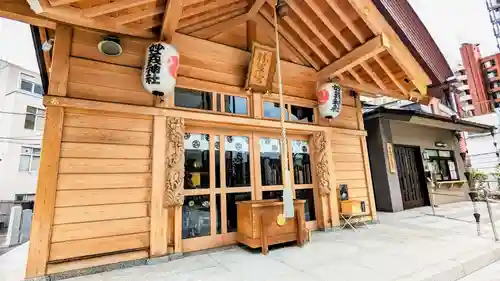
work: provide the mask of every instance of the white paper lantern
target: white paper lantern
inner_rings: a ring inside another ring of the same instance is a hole
[[[155,95],[164,96],[172,95],[174,92],[176,83],[177,73],[179,66],[179,54],[173,45],[171,45],[164,42],[157,42],[149,46],[146,51],[145,62],[142,75],[142,83],[144,88],[149,92]]]
[[[342,89],[340,85],[336,83],[330,82],[321,85],[317,90],[316,95],[317,95],[319,111],[321,117],[330,119],[336,117],[340,114],[342,103]]]

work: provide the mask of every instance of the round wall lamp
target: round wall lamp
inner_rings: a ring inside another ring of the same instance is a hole
[[[443,142],[439,141],[437,141],[436,143],[435,141],[435,146],[441,148],[446,148],[447,146],[448,145]]]
[[[120,44],[120,40],[118,37],[112,36],[105,36],[102,41],[101,40],[98,44],[98,48],[101,53],[107,56],[117,56],[121,55],[123,51],[121,46]]]

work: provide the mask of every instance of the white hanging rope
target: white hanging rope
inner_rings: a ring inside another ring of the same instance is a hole
[[[278,26],[278,21],[276,7],[274,7],[274,27],[275,31],[276,53],[276,61],[278,80],[279,89],[280,111],[281,139],[282,147],[281,154],[284,160],[285,165],[284,184],[283,196],[284,206],[284,214],[285,218],[289,218],[294,217],[293,196],[291,188],[290,179],[290,175],[288,157],[288,142],[286,137],[285,118],[285,108],[283,94],[283,89],[281,72],[280,57],[279,41]]]

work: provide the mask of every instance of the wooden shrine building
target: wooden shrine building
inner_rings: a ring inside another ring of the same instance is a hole
[[[30,278],[96,266],[163,256],[234,244],[236,224],[236,203],[243,200],[276,198],[282,195],[284,166],[290,165],[293,192],[296,198],[305,200],[305,216],[307,229],[328,229],[339,225],[338,189],[340,184],[348,185],[350,197],[364,201],[367,210],[365,220],[377,220],[361,105],[359,95],[381,95],[427,102],[432,95],[439,97],[440,92],[432,90],[452,74],[441,52],[406,0],[285,0],[289,12],[279,20],[279,40],[287,119],[289,164],[280,155],[280,131],[277,78],[273,83],[273,92],[246,91],[245,84],[253,43],[274,47],[273,0],[1,0],[0,16],[31,24],[41,70],[47,89],[44,99],[46,115],[42,152],[26,276]],[[174,45],[181,55],[175,94],[162,100],[145,91],[141,83],[141,74],[147,46],[160,39]],[[315,92],[317,84],[333,79],[343,87],[341,115],[331,120],[319,118]],[[97,47],[106,35],[118,38],[123,52],[118,56],[105,56]]]

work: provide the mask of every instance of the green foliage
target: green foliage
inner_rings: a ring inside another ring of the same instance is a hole
[[[483,187],[484,184],[488,178],[488,174],[484,172],[482,172],[476,169],[472,169],[470,173],[472,183],[472,187]]]

